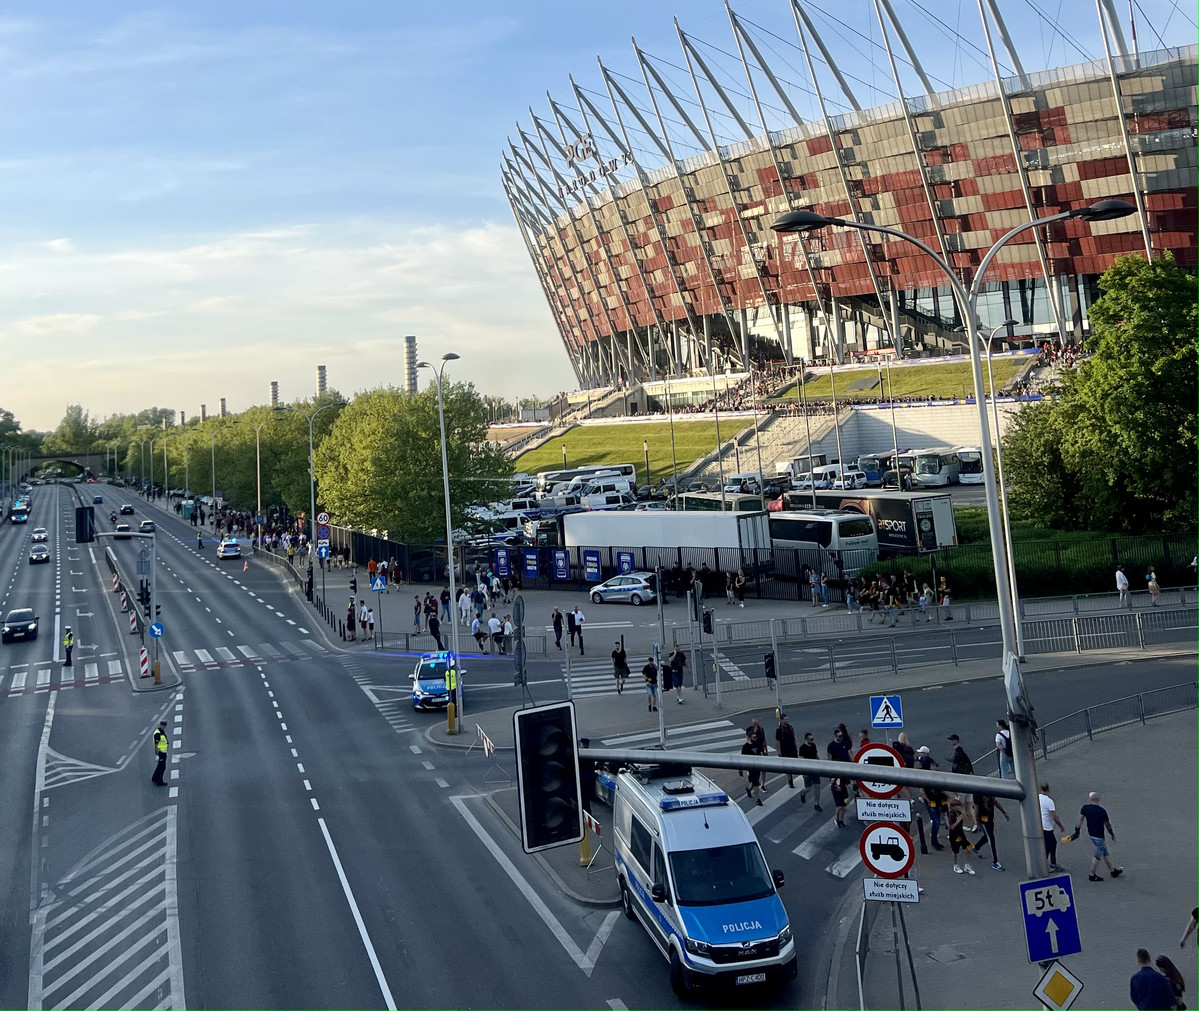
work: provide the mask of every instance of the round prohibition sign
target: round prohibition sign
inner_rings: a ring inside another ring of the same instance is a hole
[[[854,757],[854,762],[868,766],[872,765],[885,767],[902,768],[906,766],[897,750],[881,742],[872,742],[861,747]],[[869,796],[881,799],[894,797],[904,789],[901,785],[862,780],[858,780],[858,787]]]
[[[869,825],[863,832],[859,842],[859,847],[863,862],[875,875],[887,878],[899,878],[906,874],[913,865],[915,853],[911,837],[904,828],[894,822],[877,822]]]
[[[316,519],[318,524],[325,525],[329,523],[330,517],[326,511],[322,511],[317,514]]]

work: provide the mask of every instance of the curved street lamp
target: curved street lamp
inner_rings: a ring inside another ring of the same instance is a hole
[[[1014,741],[1013,754],[1016,777],[1025,787],[1025,797],[1021,802],[1022,830],[1026,868],[1031,877],[1041,877],[1045,871],[1045,856],[1042,839],[1033,740],[1033,712],[1018,668],[1018,650],[1008,552],[1001,527],[995,473],[989,454],[981,455],[1004,655],[1004,672]],[[924,241],[891,227],[820,215],[807,209],[785,212],[770,225],[778,233],[803,233],[832,225],[885,234],[906,241],[923,250],[946,275],[967,330],[982,446],[991,446],[982,375],[977,304],[988,268],[1001,248],[1017,235],[1040,226],[1063,220],[1107,221],[1137,213],[1136,206],[1121,200],[1103,200],[1095,204],[1028,221],[1009,230],[994,244],[979,263],[969,292],[946,261]]]

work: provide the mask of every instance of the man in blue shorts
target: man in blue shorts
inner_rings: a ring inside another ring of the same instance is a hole
[[[1074,831],[1074,839],[1078,836],[1085,820],[1088,835],[1094,847],[1094,853],[1088,881],[1095,882],[1105,880],[1098,873],[1101,863],[1106,865],[1112,878],[1118,878],[1123,872],[1123,868],[1114,866],[1106,845],[1105,832],[1115,841],[1114,831],[1107,810],[1099,805],[1100,796],[1093,791],[1089,795],[1089,803],[1081,807],[1079,819]]]

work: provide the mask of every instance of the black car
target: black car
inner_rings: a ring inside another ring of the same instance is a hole
[[[119,511],[121,515],[133,515],[135,512],[134,507],[130,504],[121,504]]]
[[[46,564],[50,562],[51,558],[50,552],[47,546],[43,544],[35,544],[31,549],[29,559],[29,564]]]
[[[19,608],[10,611],[5,619],[0,640],[6,643],[19,639],[37,639],[38,619],[31,608]]]

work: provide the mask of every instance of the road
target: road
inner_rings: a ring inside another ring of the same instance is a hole
[[[0,1007],[36,1007],[677,1007],[664,964],[641,930],[610,909],[579,906],[542,878],[485,796],[492,789],[477,755],[431,749],[422,733],[440,714],[413,713],[407,697],[410,657],[345,653],[323,637],[310,608],[261,561],[217,563],[211,539],[197,552],[194,529],[122,490],[104,488],[105,508],[124,501],[156,519],[163,646],[185,680],[180,690],[153,692],[131,672],[136,644],[100,563],[103,545],[73,545],[75,488],[37,488],[31,525],[0,530],[0,572],[5,609],[30,603],[47,623],[72,624],[80,642],[73,670],[55,660],[54,636],[4,646],[0,701],[0,879],[4,886]],[[790,1007],[816,986],[823,968],[816,942],[859,870],[846,856],[853,832],[838,836],[790,791],[772,788],[766,806],[751,811],[771,863],[788,874],[783,896],[793,922],[805,930],[800,981],[785,994],[739,994],[742,1003]],[[1002,705],[997,681],[920,692],[905,700],[908,720],[940,755],[947,732],[959,732],[974,753],[988,748],[988,729]],[[1042,718],[1134,689],[1184,680],[1194,665],[1162,663],[1037,675],[1031,682]],[[467,711],[513,704],[510,659],[471,657]],[[824,737],[836,722],[865,723],[865,703],[848,699],[792,712],[793,722]],[[740,718],[677,731],[673,741],[723,749],[741,741]],[[167,719],[173,749],[168,788],[152,786],[149,735],[159,719]],[[530,667],[538,702],[566,694],[560,660]],[[28,566],[28,530],[40,524],[51,528],[52,566]],[[119,541],[112,546],[132,572],[139,544]]]

